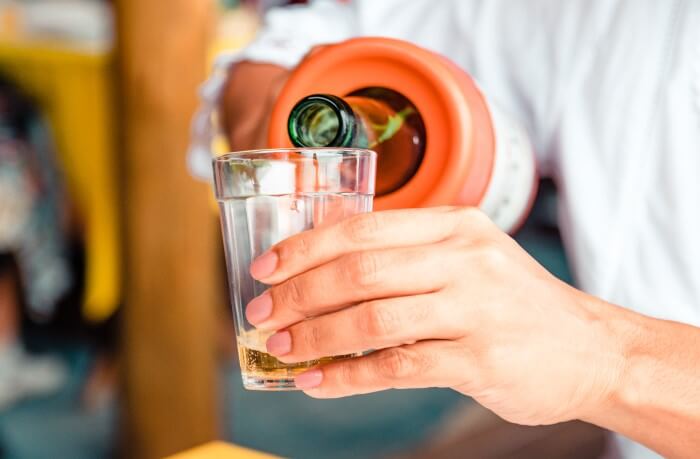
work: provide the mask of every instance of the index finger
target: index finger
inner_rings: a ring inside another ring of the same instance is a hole
[[[469,222],[477,226],[479,220],[485,218],[479,210],[472,208],[448,207],[399,210],[360,214],[333,225],[318,228],[297,234],[279,243],[254,261],[250,269],[251,275],[256,279],[268,284],[276,284],[351,252],[379,249],[386,249],[435,243],[449,238],[455,234],[463,224]]]

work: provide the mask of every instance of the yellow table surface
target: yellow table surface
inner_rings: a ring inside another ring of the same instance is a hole
[[[259,452],[233,445],[221,442],[212,442],[188,451],[176,454],[166,459],[274,459],[279,457]]]

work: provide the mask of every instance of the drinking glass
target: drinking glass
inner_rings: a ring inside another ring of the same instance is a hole
[[[308,369],[329,361],[353,356],[330,356],[315,360],[292,364],[283,363],[266,352],[266,340],[273,333],[259,331],[245,319],[245,306],[253,299],[270,287],[253,279],[249,272],[251,262],[275,244],[297,233],[324,225],[329,225],[356,214],[371,211],[375,184],[376,154],[368,150],[348,148],[301,148],[297,149],[274,149],[236,152],[219,157],[213,160],[215,193],[219,206],[239,356],[244,388],[258,390],[295,390],[294,376]]]

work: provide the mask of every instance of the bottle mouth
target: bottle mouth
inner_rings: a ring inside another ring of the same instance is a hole
[[[342,99],[333,95],[321,94],[314,94],[303,99],[295,105],[291,112],[288,123],[288,127],[292,143],[298,147],[345,147],[351,144],[356,126],[352,121],[354,114],[351,107]]]
[[[380,128],[378,133],[366,147],[378,151],[376,195],[380,197],[397,191],[406,185],[417,173],[423,161],[426,143],[426,132],[422,117],[417,108],[409,98],[394,90],[384,87],[366,87],[347,94],[344,100],[353,106],[355,111],[361,113],[374,113],[374,119],[367,120],[375,129]],[[368,100],[374,104],[368,105]]]

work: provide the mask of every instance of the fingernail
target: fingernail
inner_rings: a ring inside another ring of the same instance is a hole
[[[295,377],[295,384],[297,388],[304,390],[314,388],[320,385],[323,379],[323,374],[321,370],[317,369],[313,369],[300,374]]]
[[[284,332],[279,332],[269,337],[266,343],[267,352],[276,356],[281,356],[287,354],[291,351],[292,344],[291,335],[288,331],[282,331]]]
[[[247,305],[245,313],[247,319],[251,324],[256,325],[261,323],[270,317],[272,313],[273,305],[271,296],[269,292],[266,292],[255,298]]]
[[[273,274],[276,270],[279,258],[275,251],[269,251],[254,260],[250,267],[250,273],[252,277],[258,280],[266,278]]]

